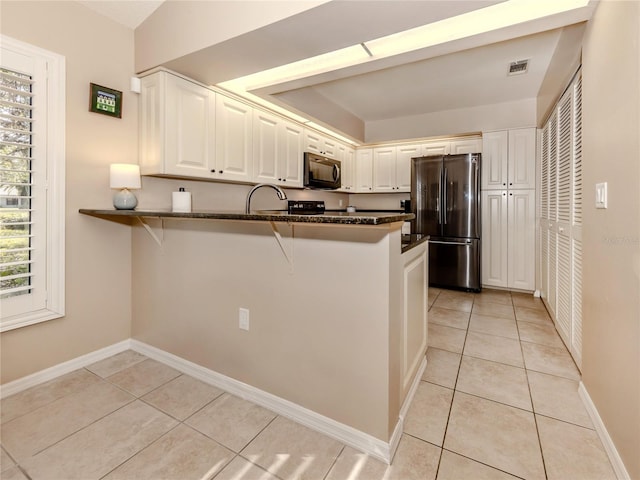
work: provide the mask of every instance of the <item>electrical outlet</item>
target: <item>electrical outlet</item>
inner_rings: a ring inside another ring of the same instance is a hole
[[[339,206],[342,207],[343,205],[343,201],[341,198],[339,201]]]
[[[240,308],[239,311],[239,328],[248,331],[249,329],[249,309],[244,308]]]

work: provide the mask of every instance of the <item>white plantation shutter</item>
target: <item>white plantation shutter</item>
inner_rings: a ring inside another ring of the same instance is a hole
[[[2,35],[1,39],[0,72],[0,332],[61,316],[64,309],[64,73],[64,58]]]
[[[0,68],[0,262],[0,296],[4,299],[14,296],[31,293],[35,270],[32,266],[34,253],[32,244],[38,241],[32,237],[37,229],[32,228],[32,152],[34,148],[32,125],[32,76]]]

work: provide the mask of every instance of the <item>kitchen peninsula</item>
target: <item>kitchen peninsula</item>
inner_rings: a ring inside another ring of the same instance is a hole
[[[425,239],[401,249],[401,225],[413,215],[400,213],[361,213],[329,212],[322,215],[291,215],[284,212],[197,212],[79,210],[84,214],[133,225],[132,271],[133,309],[132,339],[150,349],[186,361],[212,373],[209,380],[235,394],[241,395],[388,462],[402,432],[403,407],[424,365],[427,342],[427,260]],[[247,330],[239,328],[239,309],[246,309]]]

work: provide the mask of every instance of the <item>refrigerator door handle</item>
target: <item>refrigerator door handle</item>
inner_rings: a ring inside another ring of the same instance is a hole
[[[468,242],[453,242],[429,240],[429,243],[434,244],[453,245],[457,245],[470,247],[472,243]]]
[[[447,168],[444,168],[443,181],[444,186],[443,199],[443,204],[444,204],[442,209],[443,215],[443,222],[446,226],[447,222],[448,198],[447,196],[448,192],[447,185]]]
[[[438,194],[436,198],[436,209],[438,220],[438,225],[442,224],[442,210],[441,206],[442,200],[442,171],[440,171],[439,174],[438,190]]]

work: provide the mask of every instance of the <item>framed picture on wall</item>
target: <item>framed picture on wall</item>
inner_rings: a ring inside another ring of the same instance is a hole
[[[120,91],[105,87],[92,83],[90,85],[90,111],[114,117],[121,118],[122,112],[122,92]]]

